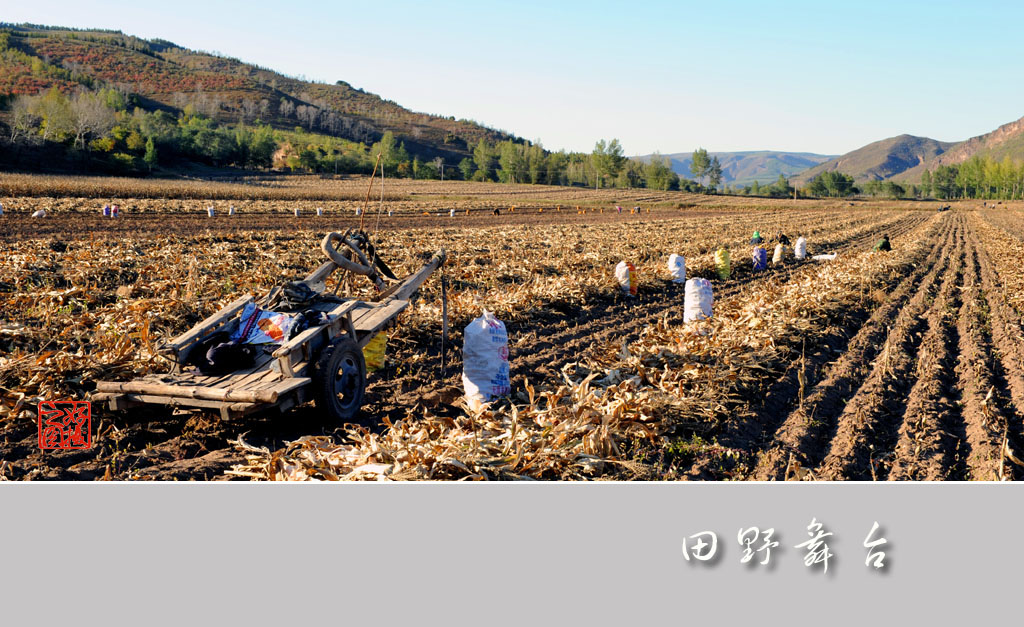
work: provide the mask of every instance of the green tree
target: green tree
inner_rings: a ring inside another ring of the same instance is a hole
[[[546,169],[544,177],[545,181],[549,184],[566,185],[568,182],[567,170],[569,161],[569,155],[563,150],[556,153],[549,154],[545,160],[546,164]]]
[[[478,143],[473,152],[473,159],[477,169],[474,178],[480,180],[494,180],[495,166],[494,167],[495,157],[493,148],[487,143],[486,139],[481,138]]]
[[[500,182],[513,183],[521,182],[526,175],[526,157],[522,145],[509,140],[499,144],[498,148],[499,152],[499,158],[498,160],[500,168],[498,174]]]
[[[252,135],[248,153],[248,167],[267,168],[272,166],[273,155],[277,149],[277,143],[275,139],[273,129],[268,125],[261,125],[255,129]]]
[[[932,193],[931,189],[932,183],[932,179],[930,171],[926,169],[923,173],[921,179],[921,191],[923,196],[926,197],[930,196]]]
[[[320,156],[317,150],[310,147],[301,150],[298,156],[300,166],[312,172],[318,171],[319,166],[319,158]]]
[[[468,158],[463,158],[460,162],[458,166],[464,180],[470,181],[476,169],[474,161]]]
[[[828,171],[820,174],[811,181],[808,186],[808,190],[811,195],[819,196],[838,197],[844,197],[855,193],[854,181],[853,177],[837,171]]]
[[[605,175],[616,179],[625,164],[625,158],[623,149],[618,139],[613,139],[606,144],[605,140],[598,140],[591,155],[591,164],[596,174],[595,183],[596,188],[600,187]]]
[[[950,199],[955,197],[957,173],[957,167],[953,166],[939,165],[932,174],[931,181],[932,192],[938,199]]]
[[[156,147],[152,137],[148,137],[146,141],[145,148],[144,162],[146,163],[150,171],[156,166],[158,165],[158,156]]]
[[[657,153],[655,153],[644,167],[644,178],[646,186],[651,189],[662,190],[667,190],[672,189],[673,183],[678,186],[678,177],[671,169],[669,159]]]
[[[34,102],[35,106],[33,113],[43,120],[40,125],[43,140],[64,141],[70,137],[74,130],[74,118],[69,100],[56,87],[52,88]]]
[[[723,173],[721,165],[717,156],[714,156],[711,161],[708,168],[708,174],[709,186],[716,189],[721,182],[723,177]]]
[[[531,183],[536,184],[544,182],[544,176],[546,169],[546,158],[544,150],[538,141],[528,147],[526,154],[527,169],[529,177]]]
[[[702,148],[698,148],[691,154],[691,160],[690,171],[698,182],[702,181],[704,177],[708,175],[711,167],[711,161],[707,151]]]

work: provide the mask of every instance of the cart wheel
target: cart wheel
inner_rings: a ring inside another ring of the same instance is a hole
[[[362,351],[357,343],[347,336],[336,340],[324,348],[314,367],[315,404],[319,409],[328,413],[332,421],[339,422],[351,421],[357,414],[363,402],[366,378],[366,369]]]

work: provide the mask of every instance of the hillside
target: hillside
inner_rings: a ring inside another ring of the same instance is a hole
[[[0,48],[0,99],[19,94],[33,94],[55,85],[67,94],[82,86],[93,88],[111,84],[133,94],[144,108],[178,112],[188,106],[220,122],[232,123],[261,121],[281,130],[301,126],[310,131],[365,143],[377,141],[385,131],[392,131],[411,153],[427,158],[438,156],[457,160],[467,155],[481,138],[499,142],[511,136],[470,121],[415,112],[341,81],[331,84],[304,81],[234,59],[191,50],[163,40],[145,40],[112,31],[0,24],[6,34]]]
[[[993,131],[958,143],[944,152],[917,167],[908,170],[893,178],[913,182],[918,181],[925,169],[934,171],[936,167],[944,165],[956,165],[976,156],[990,158],[1000,161],[1007,157],[1016,160],[1024,159],[1024,117],[1003,125]]]
[[[747,151],[743,152],[710,152],[709,156],[718,158],[723,167],[723,184],[735,186],[749,185],[756,181],[760,183],[771,183],[777,180],[780,174],[788,178],[800,172],[829,160],[833,156],[808,153],[765,151]],[[688,178],[693,177],[690,170],[692,152],[661,155],[670,159],[672,170],[681,176]],[[649,161],[652,155],[646,155],[635,158],[645,162]]]
[[[895,177],[933,159],[957,144],[953,142],[945,142],[905,134],[869,144],[863,147],[830,160],[803,172],[792,180],[792,184],[799,186],[805,184],[819,174],[828,171],[838,171],[853,176],[856,181],[884,180]]]

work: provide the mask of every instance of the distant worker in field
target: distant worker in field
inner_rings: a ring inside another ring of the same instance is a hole
[[[787,247],[791,245],[790,239],[785,234],[780,232],[776,238],[777,243]]]
[[[878,251],[891,251],[892,249],[887,233],[882,238],[875,246],[873,250]]]
[[[758,245],[764,242],[764,240],[759,231],[755,230],[752,237],[750,241],[752,245]]]
[[[492,212],[492,213],[494,216],[498,216],[500,215],[500,211],[499,208],[494,208]]]
[[[619,205],[616,206],[617,213],[621,214],[622,212],[622,207]]]

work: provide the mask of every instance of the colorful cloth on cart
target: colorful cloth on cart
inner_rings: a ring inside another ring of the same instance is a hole
[[[295,317],[288,314],[263,310],[250,302],[244,307],[238,328],[231,336],[231,341],[240,343],[255,344],[282,343],[289,338],[291,329],[295,322]]]

